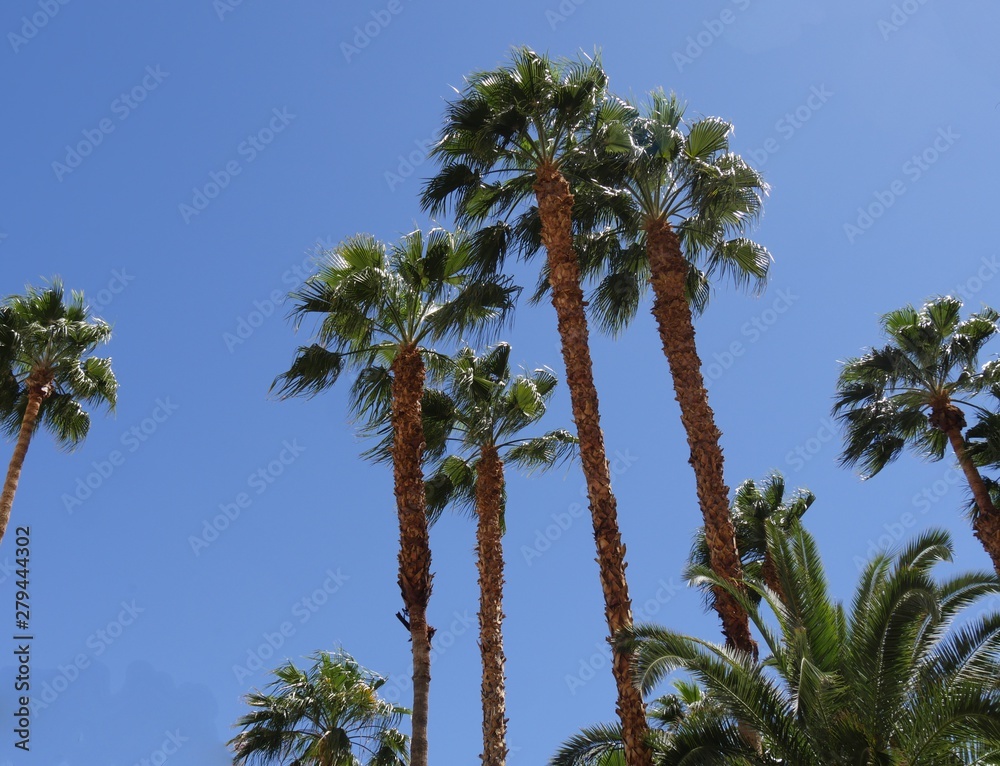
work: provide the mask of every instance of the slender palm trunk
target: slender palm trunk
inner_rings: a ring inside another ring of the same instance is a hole
[[[1000,575],[1000,515],[994,505],[988,489],[980,473],[967,452],[962,432],[966,423],[964,415],[961,410],[951,404],[946,404],[933,412],[930,421],[933,426],[939,428],[945,432],[966,478],[978,509],[973,525],[975,535],[979,540],[990,557],[996,571]]]
[[[45,398],[45,386],[29,383],[29,394],[25,412],[8,470],[0,499],[0,541],[2,541],[10,520],[14,498],[18,485],[24,461],[27,453],[31,438],[36,426],[41,406]]]
[[[738,587],[742,587],[742,570],[729,505],[729,490],[724,481],[721,436],[708,401],[695,341],[695,333],[690,306],[685,294],[685,287],[688,265],[682,254],[679,241],[668,221],[660,219],[651,222],[646,226],[648,255],[654,299],[652,312],[657,323],[663,349],[668,361],[690,451],[690,462],[695,472],[697,493],[704,520],[704,528],[712,570]],[[748,615],[731,595],[717,587],[714,603],[719,614],[727,644],[757,656],[757,646],[750,632]]]
[[[421,405],[424,381],[424,364],[417,349],[409,347],[400,350],[392,366],[393,377],[392,392],[393,460],[395,491],[400,528],[399,583],[410,626],[413,669],[413,693],[411,755],[411,766],[428,766],[428,747],[427,736],[431,641],[433,630],[427,623],[426,611],[431,591],[430,552],[423,477],[421,461],[424,445]]]
[[[552,300],[557,316],[563,356],[592,517],[607,621],[612,639],[620,629],[632,626],[632,611],[626,576],[625,547],[621,542],[615,498],[612,491],[589,349],[589,337],[578,260],[572,241],[572,195],[567,181],[554,165],[539,166],[534,186],[542,228],[541,237],[547,252]],[[612,669],[617,687],[617,711],[622,724],[627,766],[651,766],[652,757],[646,741],[648,726],[642,697],[632,678],[630,655],[614,647]]]
[[[479,627],[482,668],[481,688],[483,712],[483,766],[504,766],[507,754],[506,737],[504,656],[502,628],[503,615],[502,604],[504,577],[504,563],[502,545],[502,502],[504,483],[503,464],[494,446],[482,448],[476,474],[477,547],[480,595]]]

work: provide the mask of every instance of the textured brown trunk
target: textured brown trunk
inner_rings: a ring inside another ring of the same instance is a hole
[[[784,592],[779,579],[777,570],[773,558],[769,552],[765,552],[762,567],[762,575],[765,583],[777,596],[780,602],[784,602],[785,598]]]
[[[41,405],[50,393],[50,379],[29,379],[27,404],[0,498],[0,543],[4,536],[10,520],[14,498],[29,445],[37,423]]]
[[[476,487],[477,539],[477,565],[479,573],[480,601],[479,621],[482,670],[481,688],[483,712],[483,752],[481,759],[484,766],[504,766],[507,754],[506,738],[504,654],[503,647],[502,622],[504,617],[502,603],[504,579],[504,563],[502,545],[502,501],[504,486],[503,464],[495,447],[482,448],[477,468]]]
[[[410,626],[412,657],[413,689],[411,759],[412,766],[428,766],[428,747],[427,736],[431,641],[432,631],[427,622],[426,611],[431,591],[430,552],[423,477],[421,461],[424,444],[421,405],[424,381],[424,365],[417,348],[408,347],[401,349],[392,365],[393,378],[392,391],[393,460],[395,493],[400,526],[399,583]]]
[[[648,256],[654,299],[652,313],[657,323],[663,349],[668,361],[690,451],[690,463],[695,471],[697,493],[704,520],[704,529],[712,570],[738,587],[742,588],[742,570],[729,505],[729,491],[724,480],[721,435],[716,425],[701,372],[701,362],[697,352],[691,309],[684,291],[688,266],[681,251],[679,240],[666,220],[651,221],[646,227]],[[757,656],[757,646],[750,632],[748,615],[731,595],[716,587],[714,603],[719,614],[727,644]]]
[[[1000,515],[994,505],[988,489],[981,475],[966,451],[963,430],[966,424],[964,415],[959,408],[949,402],[935,407],[929,420],[931,425],[945,432],[954,451],[972,492],[978,509],[973,525],[974,533],[991,559],[996,571],[1000,576]]]
[[[577,429],[581,459],[592,517],[608,626],[612,638],[621,629],[632,625],[631,603],[626,578],[625,548],[621,541],[617,518],[616,501],[612,491],[589,349],[589,337],[578,260],[572,241],[572,196],[568,183],[555,166],[540,166],[534,186],[542,228],[541,235],[547,253],[552,301],[556,313],[574,421]],[[648,727],[643,700],[633,681],[630,655],[614,648],[612,668],[617,687],[617,711],[621,721],[627,766],[652,766],[652,755],[646,741]]]

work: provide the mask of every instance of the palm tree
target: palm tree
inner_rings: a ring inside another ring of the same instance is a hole
[[[54,435],[61,448],[72,450],[84,440],[89,430],[90,417],[83,405],[106,405],[112,412],[116,404],[117,386],[110,359],[87,356],[99,345],[110,340],[111,328],[106,322],[91,317],[81,292],[73,292],[67,301],[62,281],[55,279],[45,290],[28,285],[25,294],[8,296],[0,313],[0,413],[4,430],[17,438],[0,499],[0,541],[7,528],[22,469],[31,439],[38,427],[43,425]]]
[[[422,206],[435,214],[445,211],[450,200],[460,222],[480,222],[492,217],[503,219],[535,200],[540,239],[546,249],[546,272],[557,320],[571,403],[594,528],[607,623],[611,634],[632,623],[631,603],[625,572],[625,550],[620,534],[600,418],[589,347],[589,335],[577,253],[573,245],[574,197],[565,170],[574,166],[574,157],[587,151],[586,133],[593,123],[595,111],[605,98],[607,78],[598,61],[557,62],[523,47],[513,51],[510,65],[471,75],[459,97],[448,106],[442,137],[431,153],[443,162],[443,169],[423,187]],[[647,728],[642,698],[631,682],[630,657],[616,650],[611,664],[618,691],[618,711],[625,733],[630,766],[650,766],[650,755],[643,741]],[[503,243],[490,240],[500,229],[487,229],[479,239],[481,245],[497,244],[496,253],[503,254]]]
[[[863,356],[846,360],[840,373],[833,412],[845,426],[845,445],[840,461],[846,466],[860,465],[866,478],[878,473],[908,446],[929,459],[941,460],[949,443],[970,487],[975,503],[973,529],[1000,574],[1000,518],[985,481],[967,450],[963,432],[967,423],[963,407],[986,412],[975,400],[977,394],[1000,383],[1000,363],[995,362],[979,367],[978,356],[985,344],[997,334],[1000,314],[987,307],[963,321],[960,316],[962,301],[948,295],[929,301],[919,311],[910,305],[882,316],[881,326],[890,343],[883,347],[869,349]]]
[[[227,745],[233,749],[235,766],[263,766],[285,764],[300,766],[403,766],[410,763],[407,737],[396,728],[409,711],[379,698],[378,691],[386,680],[361,666],[347,653],[318,652],[310,658],[314,663],[307,669],[301,669],[290,661],[273,671],[275,678],[264,691],[254,691],[243,698],[253,710],[239,719],[235,725],[243,729]]]
[[[273,382],[281,397],[314,395],[331,386],[346,367],[359,371],[352,393],[354,412],[374,428],[390,413],[394,486],[400,531],[399,582],[412,643],[414,696],[412,757],[414,766],[427,766],[427,722],[432,628],[428,625],[426,611],[431,591],[430,553],[422,465],[424,445],[421,411],[426,359],[436,356],[426,345],[503,320],[512,307],[516,289],[502,278],[467,279],[470,250],[468,237],[434,228],[426,237],[416,230],[388,249],[369,235],[358,235],[344,241],[330,253],[323,267],[292,295],[296,303],[293,312],[299,322],[312,313],[322,317],[315,343],[299,349],[291,368]],[[386,381],[390,395],[386,402]]]
[[[714,700],[706,695],[699,685],[680,679],[673,682],[676,692],[663,695],[648,704],[648,718],[650,726],[650,739],[654,753],[678,747],[677,739],[683,737],[691,738],[694,732],[702,733],[707,726],[717,726],[725,710]],[[606,724],[586,728],[568,740],[550,761],[551,766],[621,766],[624,762],[624,747],[622,741],[620,724]]]
[[[779,599],[783,598],[782,588],[773,561],[766,544],[768,526],[775,525],[785,532],[802,517],[815,500],[814,493],[802,489],[796,490],[789,502],[785,500],[785,479],[779,472],[774,472],[759,484],[749,478],[737,487],[730,512],[733,522],[742,569],[746,576],[760,579],[775,592]],[[698,530],[692,550],[690,560],[695,567],[711,567],[711,560],[703,529]],[[713,598],[715,591],[709,591],[709,598]],[[755,594],[749,593],[750,598],[754,599]]]
[[[695,340],[694,313],[705,308],[713,276],[729,277],[739,286],[763,287],[771,257],[765,248],[743,236],[745,229],[759,215],[768,187],[757,172],[728,148],[732,125],[714,116],[684,124],[684,108],[674,96],[655,91],[643,113],[626,102],[612,98],[600,113],[596,155],[592,171],[602,183],[594,184],[589,203],[614,209],[619,222],[587,239],[586,272],[605,272],[591,302],[601,326],[616,334],[635,316],[642,290],[649,284],[653,294],[652,312],[669,366],[688,444],[712,567],[730,583],[741,582],[740,560],[729,510],[729,490],[725,483],[720,433],[708,399]],[[725,590],[719,590],[713,597],[728,642],[745,652],[756,652],[747,617]]]
[[[711,726],[665,741],[657,753],[658,763],[733,763],[814,766],[852,764],[925,766],[996,763],[1000,755],[1000,612],[970,613],[979,601],[1000,593],[1000,582],[994,573],[971,572],[938,582],[930,574],[935,565],[951,558],[952,546],[945,531],[926,531],[894,556],[879,553],[864,569],[849,609],[831,599],[815,542],[797,523],[789,536],[773,525],[768,531],[768,542],[786,597],[783,602],[760,580],[747,581],[773,613],[773,620],[765,620],[755,604],[708,568],[700,575],[739,597],[763,637],[771,656],[761,661],[722,646],[656,626],[639,626],[621,641],[638,652],[637,678],[647,691],[675,670],[687,671],[723,709]],[[739,724],[746,721],[761,735],[761,750],[738,738]]]
[[[558,382],[547,368],[512,377],[509,361],[510,346],[502,342],[480,357],[467,347],[457,353],[448,390],[451,400],[447,418],[459,444],[459,451],[443,459],[427,483],[427,506],[432,522],[450,503],[473,511],[477,522],[477,566],[479,574],[480,600],[479,620],[482,667],[483,743],[483,766],[502,766],[507,757],[503,636],[502,632],[504,568],[502,538],[505,528],[506,487],[504,473],[504,462],[531,470],[548,468],[572,456],[577,440],[565,430],[556,430],[528,440],[518,435],[541,418]]]

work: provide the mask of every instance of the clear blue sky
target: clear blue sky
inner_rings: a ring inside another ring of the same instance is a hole
[[[819,538],[836,591],[846,597],[868,548],[936,524],[953,530],[961,569],[989,565],[959,511],[967,496],[948,463],[924,464],[908,456],[867,484],[836,465],[839,437],[827,419],[839,360],[877,341],[877,316],[904,304],[960,289],[971,307],[999,301],[1000,255],[987,232],[995,216],[1000,89],[995,41],[1000,11],[990,2],[785,0],[621,5],[599,0],[507,4],[228,0],[169,3],[12,0],[0,12],[4,139],[0,159],[0,293],[9,294],[56,274],[87,295],[116,331],[109,349],[122,389],[116,418],[96,417],[86,446],[67,456],[41,433],[29,451],[12,521],[32,529],[33,680],[63,690],[34,717],[31,755],[12,748],[13,645],[2,650],[0,765],[126,766],[170,751],[170,764],[223,764],[241,699],[279,660],[341,645],[391,680],[404,702],[410,649],[396,613],[396,523],[389,471],[363,464],[345,412],[345,385],[310,402],[270,402],[266,391],[301,342],[272,301],[296,286],[314,248],[365,230],[388,240],[427,222],[418,210],[423,148],[437,130],[445,101],[468,71],[495,66],[518,43],[563,56],[600,47],[615,91],[639,96],[655,86],[678,92],[693,113],[722,116],[736,124],[733,146],[758,164],[773,187],[757,236],[776,256],[770,287],[756,300],[721,286],[697,332],[724,444],[729,486],[776,469],[819,495],[807,524]],[[590,520],[580,514],[582,476],[576,467],[549,477],[510,480],[506,646],[512,766],[540,764],[578,727],[613,717],[614,692],[602,642],[605,631]],[[646,311],[618,343],[594,336],[594,359],[629,565],[630,586],[639,616],[714,638],[719,628],[679,575],[699,516],[683,432],[652,323]],[[445,518],[433,532],[435,586],[430,616],[439,633],[431,694],[431,755],[436,763],[475,763],[480,733],[473,526],[464,518]],[[551,307],[523,307],[509,336],[516,363],[562,370]],[[193,543],[224,505],[243,504],[237,519],[205,546]],[[568,397],[562,388],[545,425],[569,425]],[[1,574],[0,592],[13,604],[14,578]],[[269,635],[280,648],[251,663]],[[534,267],[518,267],[521,284],[534,285]],[[13,614],[3,614],[0,635],[12,635]],[[0,562],[14,558],[8,538]]]

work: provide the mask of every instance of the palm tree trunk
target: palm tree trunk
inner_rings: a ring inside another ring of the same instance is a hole
[[[723,578],[742,589],[742,570],[729,505],[729,491],[724,480],[721,434],[716,426],[701,371],[701,361],[697,351],[691,311],[685,292],[688,265],[682,254],[679,241],[668,221],[660,219],[651,222],[646,226],[648,255],[654,299],[652,312],[657,323],[663,349],[668,361],[690,451],[690,462],[695,472],[697,493],[704,520],[704,528],[712,569]],[[727,644],[757,656],[757,646],[750,632],[748,615],[728,592],[717,587],[714,603],[719,614]]]
[[[578,260],[572,241],[572,214],[573,198],[567,181],[554,165],[539,166],[534,186],[541,223],[541,237],[547,252],[552,301],[556,313],[574,420],[577,429],[582,466],[585,477],[597,548],[600,577],[605,600],[605,614],[612,640],[618,631],[632,625],[632,611],[626,576],[625,547],[621,542],[615,498],[612,491],[589,349],[589,337]],[[652,766],[652,757],[646,739],[648,728],[643,700],[631,676],[631,655],[615,647],[613,651],[612,668],[617,687],[617,711],[621,721],[627,766]]]
[[[480,596],[479,626],[482,667],[481,689],[483,712],[483,754],[481,758],[483,766],[504,766],[507,754],[506,738],[504,657],[502,628],[503,614],[502,607],[504,563],[502,545],[502,502],[504,487],[503,464],[494,446],[482,448],[476,474],[477,545]]]
[[[0,541],[2,541],[10,520],[14,498],[18,485],[23,465],[45,395],[43,386],[29,384],[29,393],[26,408],[8,470],[0,499]]]
[[[778,571],[770,552],[765,551],[762,567],[762,575],[765,583],[776,595],[780,602],[785,602],[785,594],[778,575]]]
[[[427,737],[431,641],[433,630],[427,623],[426,611],[431,591],[430,552],[422,467],[421,463],[424,445],[421,404],[424,381],[424,366],[418,350],[412,346],[400,350],[392,365],[393,378],[392,391],[393,461],[395,492],[400,528],[399,583],[410,626],[413,669],[413,693],[411,755],[412,766],[428,766],[428,746]]]
[[[968,482],[978,509],[973,523],[974,533],[991,559],[996,571],[1000,576],[1000,515],[994,505],[988,489],[980,473],[967,452],[962,431],[965,425],[965,415],[954,405],[944,405],[940,412],[934,412],[930,420],[931,424],[944,430]]]

